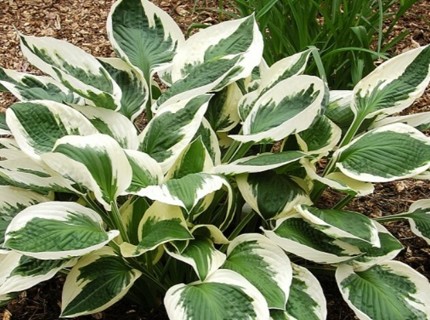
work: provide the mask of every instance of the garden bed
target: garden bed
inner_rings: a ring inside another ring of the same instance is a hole
[[[49,36],[67,40],[97,56],[111,56],[112,52],[105,34],[105,23],[108,12],[113,1],[104,1],[26,0],[20,1],[11,0],[0,3],[0,66],[21,71],[32,71],[30,65],[21,58],[14,28],[28,35]],[[356,200],[348,207],[373,217],[405,211],[413,201],[430,197],[430,184],[426,181],[407,180],[377,185],[374,194]],[[11,319],[18,320],[57,319],[60,312],[62,277],[58,277],[21,294],[5,308],[0,310],[0,319],[6,320]],[[225,1],[225,11],[221,14],[217,12],[218,6],[215,1],[198,1],[194,8],[194,1],[153,1],[175,18],[185,31],[193,23],[205,23],[212,24],[223,18],[228,18],[232,12],[231,6]],[[426,276],[430,279],[430,248],[423,240],[413,235],[406,224],[400,223],[387,224],[388,229],[406,246],[398,258]],[[430,43],[430,1],[422,0],[416,4],[400,23],[397,30],[408,29],[411,33],[402,43],[395,48],[395,53],[399,53],[409,48]],[[166,319],[165,313],[159,310],[152,314],[141,314],[136,306],[122,302],[112,307],[105,312],[91,316],[82,317],[78,319]],[[323,282],[328,300],[329,319],[355,319],[352,312],[343,301],[337,291],[335,283]],[[413,106],[404,112],[408,113],[430,111],[430,90]],[[15,100],[11,95],[2,93],[0,97],[0,108],[5,108]],[[335,199],[337,195],[329,193],[323,199],[328,202]]]

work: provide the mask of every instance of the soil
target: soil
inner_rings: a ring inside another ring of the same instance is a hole
[[[114,0],[0,0],[0,66],[14,70],[38,73],[23,58],[20,52],[15,29],[27,35],[48,36],[66,40],[97,56],[109,56],[114,55],[106,38],[105,23],[108,12]],[[356,199],[347,208],[362,212],[373,217],[392,214],[405,211],[414,200],[430,198],[430,185],[427,181],[413,180],[405,180],[376,185],[375,191],[372,195]],[[61,290],[63,278],[59,276],[22,293],[4,308],[0,309],[0,320],[50,320],[57,319],[60,312]],[[213,24],[221,20],[228,19],[234,16],[232,1],[192,0],[159,0],[153,2],[169,13],[186,33],[193,24]],[[405,40],[396,47],[393,54],[399,53],[409,48],[430,43],[430,0],[422,0],[417,2],[398,24],[396,31],[407,29],[409,33]],[[397,258],[413,267],[430,279],[430,247],[425,241],[411,233],[406,223],[390,223],[385,226],[402,242],[405,248]],[[120,302],[102,313],[76,319],[166,320],[167,316],[163,310],[158,310],[151,314],[142,314],[137,307],[126,302]],[[323,284],[328,302],[329,314],[328,319],[341,319],[346,320],[357,319],[343,301],[334,283],[327,281]],[[430,88],[422,98],[402,113],[412,113],[430,111]],[[16,100],[9,94],[0,92],[0,111]],[[326,205],[337,200],[336,194],[330,193],[325,196]],[[222,2],[222,11],[218,11]]]

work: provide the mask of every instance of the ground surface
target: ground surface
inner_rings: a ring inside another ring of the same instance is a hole
[[[22,57],[19,51],[17,38],[14,28],[28,35],[49,36],[67,40],[97,56],[111,56],[112,52],[106,37],[105,23],[109,8],[115,0],[0,0],[0,63],[2,67],[23,71],[34,71]],[[368,197],[360,198],[349,207],[372,216],[377,216],[401,212],[407,209],[412,202],[419,199],[430,198],[429,184],[425,181],[406,180],[377,186],[374,194]],[[58,318],[60,307],[62,278],[49,281],[23,293],[5,308],[0,309],[0,320],[52,320]],[[221,19],[226,19],[234,14],[228,1],[223,1],[226,10],[220,15],[217,11],[218,1],[170,0],[154,2],[170,14],[180,24],[184,31],[193,23],[214,23]],[[405,29],[410,30],[410,35],[394,50],[398,53],[411,47],[430,43],[430,0],[420,0],[398,25],[398,31]],[[430,278],[430,248],[424,241],[414,236],[405,224],[398,223],[387,226],[401,241],[406,246],[398,258]],[[112,319],[131,320],[144,319],[163,320],[167,318],[163,312],[140,315],[135,306],[119,303],[105,312],[78,319]],[[325,288],[328,300],[330,319],[356,319],[352,313],[341,300],[334,283],[326,283]],[[430,111],[430,90],[412,107],[408,109],[407,113]],[[0,92],[0,109],[5,108],[14,101],[12,96]],[[326,200],[329,201],[335,196],[329,195]]]

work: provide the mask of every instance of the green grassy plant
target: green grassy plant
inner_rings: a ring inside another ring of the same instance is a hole
[[[241,15],[245,16],[255,12],[257,21],[264,37],[265,43],[264,57],[269,65],[285,57],[304,50],[309,46],[315,46],[319,49],[324,66],[327,73],[329,86],[334,89],[350,89],[364,76],[373,70],[377,60],[385,59],[388,51],[406,36],[406,32],[402,32],[396,36],[393,32],[393,28],[399,19],[417,0],[396,1],[390,0],[373,0],[369,1],[355,0],[335,0],[331,1],[317,0],[272,0],[268,1],[252,0],[235,0],[236,5]],[[309,67],[311,73],[318,72],[314,64]]]

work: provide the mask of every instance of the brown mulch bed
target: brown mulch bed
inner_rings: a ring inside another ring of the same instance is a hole
[[[15,29],[27,35],[49,36],[66,40],[97,56],[112,56],[112,51],[106,37],[105,23],[108,12],[114,0],[0,0],[0,66],[20,71],[37,72],[23,58],[20,52]],[[426,181],[407,180],[377,185],[373,195],[357,199],[348,207],[374,217],[406,211],[413,201],[430,197],[430,184]],[[22,293],[5,308],[0,309],[0,320],[48,320],[57,319],[60,311],[62,277],[58,277]],[[232,13],[230,1],[224,1],[225,11],[221,16],[217,11],[219,1],[169,0],[152,1],[157,4],[171,15],[185,31],[192,23],[201,23],[212,24],[223,18],[229,18]],[[410,31],[409,36],[394,50],[399,53],[409,48],[430,43],[430,0],[421,0],[405,16],[397,28],[397,32],[406,29]],[[405,223],[391,223],[386,225],[391,232],[397,236],[405,247],[398,258],[430,278],[430,248],[423,240],[413,235]],[[78,319],[114,319],[133,320],[144,319],[163,320],[167,318],[165,313],[159,311],[153,314],[142,314],[136,306],[121,302],[104,312]],[[325,285],[329,310],[329,319],[357,319],[342,300],[333,282]],[[404,112],[409,113],[430,111],[430,89],[416,104]],[[7,93],[0,93],[0,111],[16,100]],[[327,201],[332,200],[328,196]]]

